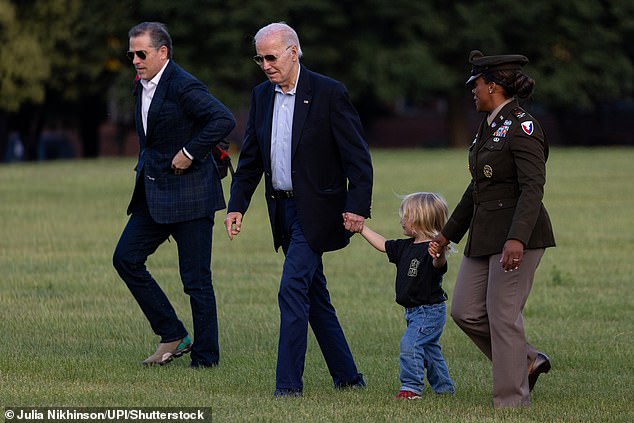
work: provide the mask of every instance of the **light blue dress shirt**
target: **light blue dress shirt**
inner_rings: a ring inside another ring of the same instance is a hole
[[[293,191],[291,172],[292,125],[293,123],[296,86],[285,94],[277,84],[275,87],[275,96],[272,125],[271,142],[272,185],[275,190]],[[299,79],[299,69],[298,71],[297,80]]]

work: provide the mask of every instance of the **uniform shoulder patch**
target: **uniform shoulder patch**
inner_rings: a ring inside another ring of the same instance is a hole
[[[526,121],[521,123],[521,127],[524,132],[528,135],[532,135],[533,133],[534,128],[533,121]]]

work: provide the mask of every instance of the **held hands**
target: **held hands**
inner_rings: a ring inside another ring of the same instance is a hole
[[[238,212],[230,212],[225,216],[224,222],[227,233],[230,240],[233,240],[233,237],[239,234],[241,229],[242,217],[243,217],[242,213]]]
[[[449,240],[441,233],[437,234],[429,244],[428,251],[430,255],[434,258],[440,258],[445,252],[446,248],[449,244]]]
[[[363,229],[365,218],[362,216],[349,212],[345,212],[343,215],[343,220],[344,228],[349,231],[355,233],[360,233]]]
[[[505,272],[510,271],[517,270],[519,267],[522,260],[523,256],[524,245],[519,241],[514,239],[510,239],[505,242],[502,253],[500,261],[501,265]]]

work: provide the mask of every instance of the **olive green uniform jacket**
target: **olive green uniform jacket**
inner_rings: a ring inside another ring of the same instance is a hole
[[[550,219],[542,202],[546,175],[545,165],[548,155],[548,146],[539,123],[514,100],[504,106],[489,126],[485,117],[469,150],[469,168],[472,178],[470,183],[442,231],[444,236],[455,243],[459,242],[468,230],[469,234],[464,253],[467,257],[487,256],[501,253],[506,240],[513,239],[521,241],[527,249],[554,247],[555,242]]]

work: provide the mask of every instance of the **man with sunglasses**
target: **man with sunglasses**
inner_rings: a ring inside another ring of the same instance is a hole
[[[212,148],[233,130],[235,123],[233,116],[225,106],[211,95],[205,85],[181,68],[172,59],[172,41],[165,25],[157,22],[144,22],[129,30],[129,50],[127,54],[133,64],[137,74],[135,119],[140,148],[136,172],[136,182],[127,212],[130,217],[114,252],[113,265],[130,290],[160,341],[155,353],[142,362],[147,365],[163,365],[191,351],[191,368],[209,367],[219,364],[218,328],[215,295],[212,284],[211,265],[212,233],[215,211],[225,208],[219,173],[212,156]],[[175,240],[178,251],[180,273],[185,293],[189,295],[192,312],[194,343],[164,293],[146,267],[147,258],[170,236]]]
[[[278,298],[281,317],[277,363],[275,396],[297,396],[303,393],[302,378],[306,353],[308,324],[312,327],[336,388],[365,387],[365,381],[358,371],[329,295],[323,268],[322,256],[324,252],[341,249],[348,244],[352,233],[360,231],[370,211],[373,176],[372,163],[360,120],[342,83],[311,71],[299,63],[302,52],[296,32],[285,23],[273,23],[259,30],[254,38],[256,54],[253,59],[269,79],[253,89],[250,111],[237,170],[232,179],[231,192],[225,224],[230,240],[240,233],[244,216],[260,179],[264,174],[266,198],[276,251],[281,246],[285,255]]]

